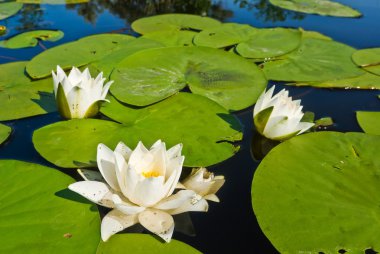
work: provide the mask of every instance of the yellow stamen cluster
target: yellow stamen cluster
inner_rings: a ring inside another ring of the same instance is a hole
[[[160,176],[159,172],[155,171],[145,171],[147,172],[142,172],[142,175],[146,178],[156,177]]]

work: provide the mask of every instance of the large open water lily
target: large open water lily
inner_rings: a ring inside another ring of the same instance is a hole
[[[304,132],[313,126],[313,123],[305,122],[301,122],[303,115],[301,103],[301,100],[292,100],[292,98],[288,96],[289,92],[285,89],[281,90],[280,92],[273,96],[275,86],[272,86],[269,90],[262,93],[255,105],[253,113],[254,123],[258,132],[267,138],[274,140],[284,140]]]
[[[57,65],[57,73],[52,72],[54,84],[54,91],[58,109],[62,117],[67,119],[78,118],[87,118],[95,116],[98,113],[101,101],[107,101],[105,98],[113,81],[109,81],[103,86],[105,79],[102,72],[94,79],[87,68],[82,72],[74,66],[67,77],[66,73]]]
[[[166,151],[165,143],[158,140],[149,150],[140,142],[133,151],[121,142],[117,146],[113,151],[103,144],[98,144],[97,159],[98,166],[102,177],[98,178],[94,173],[83,176],[86,180],[69,185],[69,189],[100,205],[113,209],[103,218],[101,226],[101,237],[105,241],[114,234],[137,223],[139,223],[153,233],[158,235],[166,241],[170,242],[174,228],[174,221],[172,215],[190,211],[208,211],[208,202],[192,190],[181,190],[174,193],[181,175],[184,158],[181,154],[182,147],[181,143]]]

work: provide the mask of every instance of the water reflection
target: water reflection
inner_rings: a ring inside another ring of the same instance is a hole
[[[21,32],[25,31],[41,29],[44,25],[44,11],[40,6],[39,4],[33,5],[35,4],[27,4],[29,5],[24,5],[24,6],[18,14],[19,17],[17,25],[15,28],[16,30]]]

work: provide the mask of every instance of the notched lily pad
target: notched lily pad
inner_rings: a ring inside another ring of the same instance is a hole
[[[136,109],[124,106],[111,97],[111,102],[101,109],[101,113],[123,124],[108,121],[92,119],[64,121],[49,125],[35,131],[33,135],[33,142],[36,149],[44,158],[58,166],[72,168],[91,166],[96,165],[96,148],[99,143],[103,143],[110,147],[115,147],[119,141],[123,141],[130,147],[134,148],[140,140],[148,146],[152,144],[159,139],[165,141],[168,148],[181,142],[183,146],[183,153],[185,157],[185,166],[208,166],[222,161],[234,155],[240,149],[229,142],[240,141],[242,138],[242,127],[237,118],[230,114],[218,104],[204,97],[188,93],[180,93],[164,101],[142,109]]]
[[[18,12],[20,11],[23,6],[23,4],[22,3],[12,2],[1,2],[0,5],[0,20],[2,20],[14,15]]]
[[[344,5],[340,3],[326,0],[269,0],[271,4],[286,9],[305,13],[316,14],[326,16],[349,17],[360,17],[362,14],[348,6]]]
[[[264,76],[257,66],[243,58],[227,52],[211,48],[201,47],[170,47],[165,48],[146,50],[132,55],[119,64],[112,74],[110,78],[116,82],[111,87],[112,94],[119,100],[126,103],[138,106],[143,106],[151,104],[164,99],[176,93],[188,85],[190,89],[193,93],[202,95],[216,101],[227,109],[234,110],[239,110],[254,104],[264,88],[267,82]]]
[[[196,15],[186,14],[162,14],[154,16],[141,18],[135,21],[131,25],[132,29],[138,33],[144,34],[156,31],[167,30],[193,30],[200,31],[209,28],[221,25],[219,21],[208,17],[204,17]]]
[[[139,254],[151,253],[158,254],[199,254],[201,253],[189,245],[179,241],[172,239],[170,243],[163,243],[154,237],[150,235],[146,234],[131,234],[118,234],[113,236],[106,242],[100,242],[96,254],[119,254],[121,249],[122,250],[128,253]]]
[[[0,188],[1,193],[0,198],[1,207],[0,212],[1,225],[0,230],[2,241],[0,248],[0,253],[77,253],[79,249],[81,253],[95,253],[100,239],[100,220],[96,207],[68,190],[67,186],[76,181],[70,177],[54,169],[35,164],[12,160],[0,160],[0,177],[2,181]]]
[[[356,113],[356,117],[358,122],[360,126],[364,131],[364,132],[369,134],[380,135],[380,112],[371,112],[361,111],[357,111]]]
[[[38,40],[50,41],[54,42],[60,39],[64,36],[63,32],[59,30],[55,31],[56,30],[37,30],[33,31],[22,33],[3,41],[0,41],[0,47],[10,48],[11,49],[15,49],[29,47],[33,47],[37,45],[38,44]]]
[[[3,124],[0,124],[0,145],[7,140],[10,135],[12,131],[11,127],[8,126]]]
[[[360,133],[342,133],[325,131],[301,135],[282,143],[269,152],[256,170],[252,185],[252,205],[260,226],[264,233],[280,253],[337,253],[341,248],[349,253],[364,253],[366,249],[370,247],[376,251],[380,251],[380,232],[379,209],[380,197],[378,193],[380,182],[380,136],[371,135]]]
[[[367,48],[369,49],[364,49],[354,52],[352,56],[352,60],[359,66],[360,66],[365,70],[369,72],[380,76],[380,48]]]

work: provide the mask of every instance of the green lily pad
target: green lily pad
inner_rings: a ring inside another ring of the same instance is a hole
[[[44,158],[58,166],[70,168],[90,166],[96,165],[96,148],[99,143],[103,143],[110,147],[114,147],[121,140],[131,147],[135,147],[140,139],[147,146],[152,145],[156,140],[161,139],[170,147],[179,143],[183,143],[183,152],[186,166],[208,166],[222,161],[234,155],[240,149],[229,142],[242,140],[242,127],[237,119],[216,103],[204,97],[188,93],[180,93],[164,101],[142,109],[136,109],[123,106],[114,99],[102,109],[102,113],[124,124],[119,124],[114,122],[94,119],[64,121],[49,125],[35,131],[33,135],[33,142],[36,149]]]
[[[95,253],[100,239],[100,222],[99,215],[95,206],[90,204],[67,189],[67,186],[76,181],[70,177],[54,169],[35,164],[12,160],[0,160],[1,195],[0,200],[1,207],[0,212],[1,225],[0,230],[2,241],[0,248],[0,253],[77,253],[79,249],[81,253]]]
[[[366,71],[374,74],[380,76],[380,64],[378,65],[364,67],[362,68]]]
[[[380,75],[380,48],[368,48],[370,49],[365,49],[359,50],[353,53],[352,58],[352,59],[356,64],[360,66],[365,70],[371,73],[378,75]]]
[[[167,31],[163,30],[165,31],[159,31],[148,33],[142,36],[142,38],[144,38],[159,42],[168,47],[175,46],[193,46],[193,37],[199,33],[192,31],[171,30]]]
[[[76,4],[85,3],[89,2],[89,0],[17,0],[17,2],[28,4]]]
[[[226,23],[219,26],[213,27],[202,31],[194,37],[194,42],[197,46],[201,46],[217,48],[222,48],[240,43],[241,42],[249,40],[252,36],[256,35],[256,31],[259,30],[246,24]]]
[[[76,41],[64,44],[58,46],[47,50],[34,57],[26,66],[26,71],[32,78],[37,79],[50,76],[52,70],[56,70],[56,66],[58,65],[65,70],[70,69],[74,66],[79,67],[90,63],[100,59],[118,49],[130,40],[135,38],[131,36],[119,34],[99,34],[97,35],[88,36]]]
[[[192,247],[182,242],[172,239],[170,243],[163,243],[154,237],[150,235],[144,234],[131,234],[118,234],[113,236],[106,242],[100,242],[96,254],[119,254],[121,249],[122,251],[127,253],[140,254],[150,253],[148,254],[179,254],[177,253],[186,254],[198,254],[202,253]]]
[[[336,2],[325,0],[269,0],[271,4],[286,9],[305,13],[316,14],[326,16],[349,17],[360,17],[362,14],[348,6]]]
[[[305,30],[301,28],[298,29],[302,32],[302,38],[307,38],[320,39],[327,40],[331,41],[332,39],[332,38],[325,35],[321,33],[314,31]]]
[[[64,32],[57,30],[58,31],[52,30],[34,30],[36,31],[32,31],[19,34],[7,40],[3,41],[0,42],[0,47],[15,49],[29,47],[33,47],[37,45],[38,44],[38,40],[56,41],[60,39],[64,36]]]
[[[321,81],[348,78],[359,76],[365,72],[360,69],[351,61],[351,56],[355,49],[343,44],[333,41],[324,40],[318,39],[304,38],[299,48],[296,50],[288,54],[281,57],[281,59],[264,63],[263,67],[264,72],[268,79],[280,81]]]
[[[141,18],[134,21],[131,25],[132,29],[138,33],[144,34],[156,31],[167,30],[195,30],[200,31],[209,28],[221,25],[219,21],[208,17],[204,17],[196,15],[186,14],[162,14],[154,16]]]
[[[56,104],[53,92],[53,82],[51,78],[33,81],[25,75],[25,66],[28,62],[14,62],[0,65],[0,98],[1,104],[0,117],[0,121],[16,119],[43,114],[56,111]]]
[[[119,64],[112,74],[110,78],[116,82],[111,87],[112,94],[119,100],[126,103],[139,106],[143,106],[151,104],[164,99],[176,93],[188,85],[190,89],[193,93],[205,96],[217,102],[227,109],[234,110],[239,110],[245,108],[254,104],[264,88],[267,82],[264,76],[257,66],[243,58],[233,54],[216,49],[203,47],[171,47],[165,48],[146,50],[132,55]]]
[[[371,134],[380,135],[380,112],[371,112],[361,111],[357,111],[356,113],[356,117],[358,122],[360,126],[364,131],[366,133]]]
[[[361,89],[380,89],[380,76],[369,73],[365,73],[356,77],[343,79],[334,80],[317,82],[297,83],[290,83],[287,85],[305,86],[309,86],[325,88],[330,88]]]
[[[11,127],[10,127],[6,125],[0,124],[0,145],[5,141],[7,140],[10,135],[12,131]]]
[[[235,50],[242,56],[248,58],[269,58],[278,56],[283,55],[299,47],[301,40],[302,35],[301,31],[295,29],[277,28],[269,28],[267,29],[257,29],[254,35],[248,40],[238,44]]]
[[[0,20],[2,20],[14,15],[18,12],[20,11],[23,6],[23,4],[22,3],[10,2],[3,2],[1,3],[0,4]]]
[[[380,251],[380,244],[378,240],[380,236],[380,198],[379,194],[380,176],[380,136],[357,133],[318,132],[298,136],[279,145],[269,152],[256,170],[252,185],[252,204],[259,224],[264,233],[280,253],[364,253],[367,248],[371,248],[376,251]]]

